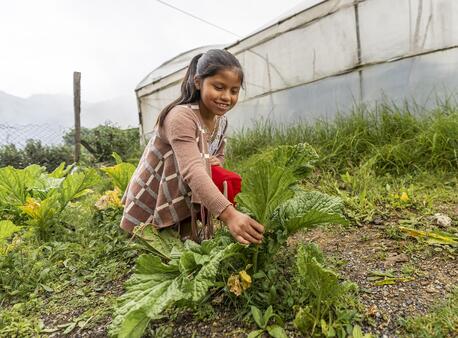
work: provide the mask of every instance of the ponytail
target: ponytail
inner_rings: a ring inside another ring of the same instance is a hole
[[[157,120],[156,125],[162,126],[166,116],[171,109],[178,105],[183,104],[190,103],[196,101],[200,98],[200,92],[195,85],[194,78],[197,72],[197,64],[203,53],[200,53],[193,57],[189,65],[181,86],[181,93],[180,97],[175,100],[171,103],[166,106],[160,113]]]
[[[241,84],[243,85],[244,76],[242,68],[238,60],[229,52],[223,49],[211,49],[203,54],[201,53],[193,57],[188,68],[185,76],[181,85],[181,96],[175,100],[164,108],[159,115],[156,124],[160,127],[162,126],[167,115],[171,109],[178,105],[193,103],[200,99],[200,90],[197,89],[195,85],[195,79],[198,78],[203,81],[207,77],[212,76],[225,69],[231,69],[237,71],[239,75]]]

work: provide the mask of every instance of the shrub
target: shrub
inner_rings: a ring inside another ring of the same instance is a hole
[[[71,147],[64,145],[50,146],[42,145],[41,141],[31,139],[26,141],[26,146],[22,149],[17,149],[15,145],[11,144],[0,147],[0,167],[12,166],[16,168],[24,168],[30,165],[35,164],[46,167],[47,171],[52,171],[56,168],[63,162],[69,164],[73,162],[73,151]]]
[[[108,124],[104,124],[91,129],[87,128],[82,128],[81,133],[81,145],[94,157],[93,161],[97,163],[102,162],[114,163],[112,155],[115,152],[128,161],[135,161],[139,159],[141,148],[140,150],[139,132],[138,128],[124,129]],[[64,135],[64,141],[66,145],[74,146],[74,130],[72,130]]]

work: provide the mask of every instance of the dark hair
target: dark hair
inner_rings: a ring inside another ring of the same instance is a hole
[[[156,123],[160,126],[162,126],[165,118],[169,111],[174,107],[181,104],[186,104],[195,102],[200,99],[200,91],[195,87],[194,78],[196,77],[202,80],[218,73],[219,71],[229,69],[235,69],[239,74],[242,86],[243,84],[244,76],[242,68],[238,60],[229,52],[223,49],[211,49],[206,52],[199,54],[193,57],[188,68],[185,76],[181,85],[181,96],[175,100],[164,108],[159,115]]]

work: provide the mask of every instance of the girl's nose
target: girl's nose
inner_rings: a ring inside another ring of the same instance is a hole
[[[230,101],[230,93],[227,91],[223,91],[221,97],[221,99],[226,101]]]

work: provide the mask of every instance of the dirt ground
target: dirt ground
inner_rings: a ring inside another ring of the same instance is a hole
[[[291,246],[303,241],[312,241],[319,245],[328,258],[340,264],[339,271],[342,277],[356,283],[359,287],[360,292],[359,296],[366,309],[366,314],[369,319],[365,324],[364,331],[372,333],[376,336],[394,337],[399,334],[399,321],[408,316],[424,314],[440,299],[458,285],[458,261],[456,252],[448,252],[446,248],[433,247],[417,244],[415,239],[390,239],[386,232],[386,224],[368,224],[361,227],[341,231],[317,229],[303,234],[299,234],[289,242]],[[375,285],[383,279],[383,273],[395,277],[394,284],[388,285]]]
[[[423,243],[418,243],[416,239],[398,237],[386,230],[398,224],[398,220],[381,220],[358,227],[340,228],[331,226],[297,234],[288,240],[288,245],[292,250],[298,243],[313,242],[322,249],[329,261],[340,274],[342,278],[356,283],[359,288],[359,298],[365,308],[367,320],[363,323],[363,332],[370,332],[376,337],[398,337],[400,333],[400,320],[409,316],[424,314],[458,284],[458,265],[457,252],[446,247],[433,246]],[[201,319],[197,320],[190,314],[181,314],[171,322],[164,320],[153,323],[146,335],[150,337],[245,337],[254,327],[249,327],[237,320],[229,313],[218,311],[215,317],[210,320]],[[82,332],[74,331],[70,337],[107,337],[107,326],[112,318],[107,317],[95,327]],[[122,293],[122,283],[120,282],[107,292]],[[56,316],[51,324],[64,321],[63,316]],[[394,284],[379,285],[385,279]],[[52,336],[59,337],[59,333]]]

